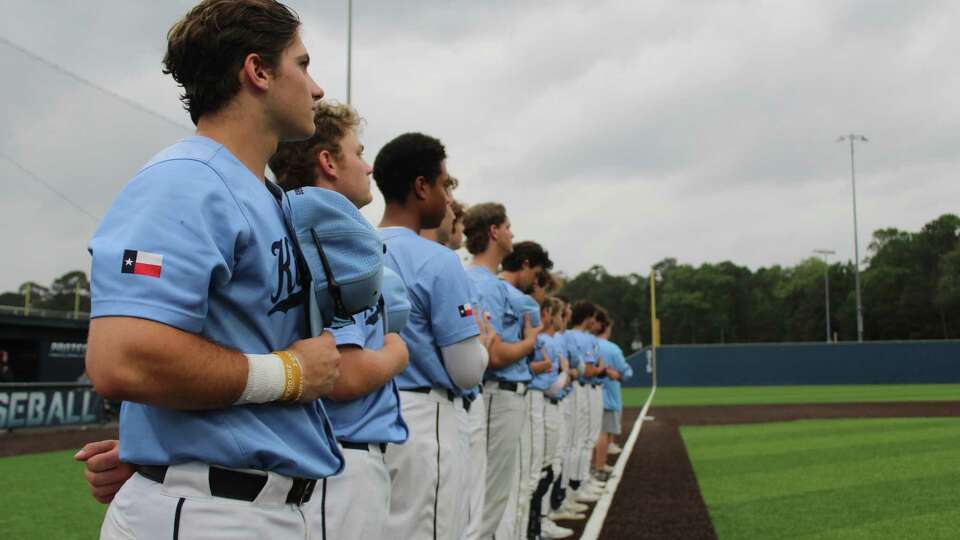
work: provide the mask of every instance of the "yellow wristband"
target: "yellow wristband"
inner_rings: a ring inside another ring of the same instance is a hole
[[[282,360],[284,367],[284,389],[282,394],[278,401],[289,402],[297,401],[302,396],[304,383],[303,378],[302,366],[299,360],[293,352],[288,350],[273,352]]]

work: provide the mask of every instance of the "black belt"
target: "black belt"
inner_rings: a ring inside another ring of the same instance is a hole
[[[560,400],[555,398],[549,397],[547,397],[547,398],[551,404],[556,405],[560,404]]]
[[[522,383],[507,381],[493,380],[489,382],[496,382],[498,389],[510,391],[518,394],[518,390],[521,384],[526,384]],[[525,394],[528,389],[529,388],[525,386],[524,392],[521,395]]]
[[[208,480],[212,496],[251,502],[255,500],[267,482],[267,476],[258,474],[237,471],[210,466]],[[317,480],[293,477],[293,482],[286,499],[287,504],[302,505],[310,500]],[[146,478],[163,484],[168,466],[134,465],[137,472]]]
[[[591,385],[593,388],[597,388],[603,385],[601,384],[603,383],[591,383]]]
[[[356,450],[369,451],[369,445],[374,444],[380,449],[381,453],[385,453],[387,445],[386,443],[357,443],[353,442],[345,441],[339,441],[341,446],[345,449],[351,449]]]
[[[455,403],[457,399],[461,399],[464,409],[469,413],[470,405],[470,400],[464,397],[458,396],[451,390],[441,389],[438,388],[439,391],[446,393],[446,399],[452,403]],[[432,392],[433,388],[431,387],[415,387],[417,388],[401,389],[402,391],[406,391],[424,394],[428,394]]]

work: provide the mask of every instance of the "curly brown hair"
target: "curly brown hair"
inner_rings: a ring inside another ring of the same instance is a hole
[[[314,121],[316,128],[314,135],[305,141],[281,142],[276,152],[269,161],[270,168],[275,174],[278,184],[286,190],[314,186],[316,179],[316,151],[325,149],[336,159],[340,159],[342,153],[341,142],[350,130],[357,131],[361,128],[363,120],[351,105],[324,101],[317,104]]]
[[[239,73],[248,55],[258,54],[268,68],[276,68],[283,52],[295,40],[300,23],[297,13],[275,0],[204,0],[192,9],[169,30],[167,51],[163,60],[163,72],[172,76],[183,89],[180,99],[195,125],[204,114],[218,112],[240,91]]]

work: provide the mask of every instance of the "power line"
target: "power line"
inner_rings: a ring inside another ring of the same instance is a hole
[[[0,36],[0,42],[17,51],[81,83],[119,100],[136,109],[174,126],[192,131],[194,128],[180,123],[165,116],[143,105],[79,75],[62,66],[35,53],[11,41],[5,37]]]
[[[54,186],[16,161],[6,155],[0,154],[0,158],[4,159],[10,163],[30,177],[38,182],[77,210],[93,220],[95,223],[99,223],[100,219],[89,212],[84,208],[54,187]]]

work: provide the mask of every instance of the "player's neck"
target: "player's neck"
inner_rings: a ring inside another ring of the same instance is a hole
[[[236,103],[232,103],[220,111],[204,115],[198,120],[196,135],[207,137],[221,144],[226,148],[258,178],[264,181],[267,162],[277,149],[279,137],[266,126],[266,122],[256,115],[240,111]]]
[[[388,227],[403,227],[411,230],[419,235],[422,228],[422,224],[419,213],[415,207],[403,205],[395,202],[387,202],[384,211],[379,227],[383,228]]]
[[[474,256],[473,259],[472,264],[486,269],[493,274],[496,274],[503,257],[495,247],[490,247],[490,248]]]
[[[516,288],[522,291],[522,289],[520,286],[520,277],[519,273],[510,271],[504,271],[499,274],[500,278],[514,286]]]

